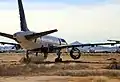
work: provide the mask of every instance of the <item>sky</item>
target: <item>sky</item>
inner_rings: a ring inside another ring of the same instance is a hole
[[[40,32],[54,29],[58,29],[58,32],[51,34],[52,35],[58,37],[63,38],[69,43],[76,41],[78,41],[84,43],[102,42],[106,42],[107,39],[115,39],[120,40],[120,1],[118,0],[23,0],[23,3],[25,11],[28,28],[32,31],[36,32]],[[17,0],[0,0],[0,32],[4,32],[6,33],[13,34],[16,32],[20,31],[20,25],[18,9]],[[6,38],[0,37],[0,41],[6,41],[13,42],[15,41]]]

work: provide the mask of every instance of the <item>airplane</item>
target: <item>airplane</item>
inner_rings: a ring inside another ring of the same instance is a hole
[[[20,48],[20,47],[26,50],[26,57],[25,57],[28,61],[30,60],[29,56],[30,52],[35,53],[37,57],[38,53],[44,53],[45,58],[48,54],[48,53],[55,52],[57,56],[57,58],[55,58],[55,62],[61,62],[62,60],[61,56],[62,52],[61,51],[62,49],[66,49],[71,48],[70,53],[69,51],[71,58],[75,59],[79,59],[81,55],[81,53],[79,49],[77,47],[91,46],[93,47],[99,45],[114,45],[118,43],[113,42],[115,43],[99,43],[89,44],[73,45],[68,45],[68,44],[65,40],[65,39],[60,38],[48,35],[50,34],[59,31],[56,29],[50,30],[38,33],[31,31],[28,29],[26,20],[23,6],[22,0],[18,0],[18,6],[20,18],[20,25],[21,31],[17,32],[16,31],[13,35],[11,34],[4,33],[0,32],[0,36],[6,37],[12,39],[16,41],[17,43],[1,42],[0,43],[3,44],[9,44],[17,46]]]
[[[112,42],[116,42],[118,45],[120,42],[120,40],[106,40]],[[116,52],[120,53],[120,46],[116,47],[118,46],[115,47],[117,48]]]

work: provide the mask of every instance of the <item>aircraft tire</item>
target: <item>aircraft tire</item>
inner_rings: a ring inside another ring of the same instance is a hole
[[[81,57],[81,53],[79,49],[77,48],[72,48],[72,51],[71,49],[70,54],[71,58],[75,59],[79,59]],[[79,51],[77,52],[78,54],[76,57],[73,53],[75,52],[73,51]]]
[[[55,62],[62,62],[62,58],[57,58],[56,57]]]

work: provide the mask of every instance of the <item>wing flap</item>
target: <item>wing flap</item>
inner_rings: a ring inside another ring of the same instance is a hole
[[[25,38],[28,40],[36,39],[36,38],[50,34],[58,31],[57,29],[53,29],[55,30],[44,31],[46,32],[35,33],[30,35],[26,35]]]

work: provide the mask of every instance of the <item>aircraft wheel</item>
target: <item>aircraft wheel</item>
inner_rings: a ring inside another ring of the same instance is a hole
[[[70,54],[71,58],[75,59],[79,59],[81,57],[81,53],[79,49],[77,48],[72,48],[72,51],[71,49]]]
[[[62,58],[57,58],[56,57],[55,62],[62,62]]]

